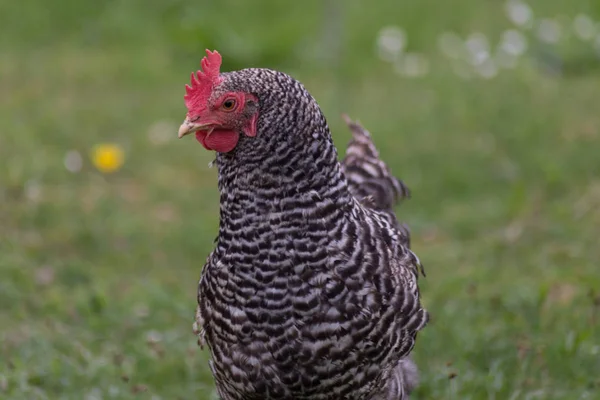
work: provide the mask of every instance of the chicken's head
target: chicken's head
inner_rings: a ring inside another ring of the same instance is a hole
[[[242,134],[251,137],[256,136],[259,106],[257,97],[251,93],[228,90],[225,77],[220,73],[221,55],[216,51],[212,52],[207,50],[207,56],[202,59],[201,64],[203,69],[191,74],[191,86],[186,84],[185,104],[188,110],[187,117],[179,129],[178,137],[180,138],[195,131],[197,140],[207,149],[223,153],[231,152],[236,146]]]

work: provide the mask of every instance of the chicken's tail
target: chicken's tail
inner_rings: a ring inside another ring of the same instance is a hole
[[[342,116],[353,134],[353,138],[348,145],[345,157],[342,162],[343,169],[351,191],[354,196],[372,208],[393,213],[393,208],[401,199],[410,197],[410,191],[403,182],[392,175],[390,169],[379,157],[379,153],[372,140],[370,133],[357,122],[352,121],[346,114]]]

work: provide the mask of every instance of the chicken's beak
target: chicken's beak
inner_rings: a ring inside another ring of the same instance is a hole
[[[179,128],[178,134],[178,138],[181,138],[191,133],[193,133],[199,130],[211,128],[214,124],[212,123],[204,123],[197,121],[192,121],[188,118],[186,118]]]

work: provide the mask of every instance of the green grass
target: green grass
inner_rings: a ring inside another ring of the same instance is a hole
[[[415,355],[423,375],[416,399],[593,399],[600,390],[600,246],[600,117],[598,99],[600,76],[597,68],[561,77],[544,75],[528,57],[515,71],[504,71],[493,80],[463,80],[455,76],[436,46],[437,35],[449,29],[464,35],[479,29],[495,41],[510,24],[503,15],[501,2],[382,1],[378,7],[354,0],[337,3],[343,26],[340,49],[327,65],[319,61],[325,50],[326,20],[321,2],[282,6],[271,2],[102,1],[94,3],[59,0],[50,8],[38,0],[0,3],[0,160],[0,399],[211,399],[213,389],[205,352],[198,350],[192,330],[197,278],[217,232],[218,206],[216,171],[206,166],[213,157],[193,140],[176,140],[177,126],[184,119],[183,88],[206,46],[222,51],[225,69],[262,65],[292,73],[307,85],[327,116],[340,150],[350,137],[339,116],[343,111],[360,120],[372,131],[383,157],[411,188],[414,196],[397,211],[412,228],[414,248],[426,266],[427,278],[422,281],[423,301],[433,318],[418,340]],[[431,59],[432,71],[425,79],[402,79],[373,52],[378,29],[395,23],[407,29],[410,51],[421,51]],[[92,146],[111,141],[126,149],[126,163],[119,172],[106,176],[95,170],[88,157]],[[545,0],[532,3],[536,15],[552,17],[587,12],[600,21],[600,9],[584,1]],[[79,151],[84,159],[82,171],[73,174],[64,167],[64,157],[69,150]],[[582,54],[577,46],[564,45],[565,58]]]

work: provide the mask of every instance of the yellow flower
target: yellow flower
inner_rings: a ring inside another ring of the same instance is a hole
[[[117,171],[124,164],[124,152],[122,148],[115,144],[101,144],[94,147],[92,151],[92,161],[98,170],[104,173],[111,173]]]

